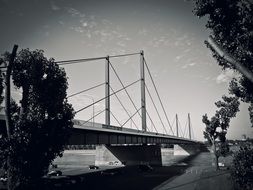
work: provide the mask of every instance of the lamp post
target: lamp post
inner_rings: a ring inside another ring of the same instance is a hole
[[[91,95],[83,94],[81,95],[84,96],[89,99],[92,100],[93,104],[92,109],[93,109],[92,114],[93,120],[92,118],[93,126],[94,128],[94,124],[95,120],[94,121],[95,117],[94,119],[95,111],[95,106],[94,102],[95,102],[93,97]]]
[[[130,118],[132,115],[132,112],[128,109],[123,109],[128,112],[128,117],[130,114]],[[132,124],[133,122],[132,117],[130,120],[130,126],[132,130]],[[125,119],[123,119],[119,122],[124,121],[125,123]],[[128,118],[127,117],[127,119],[128,119]]]

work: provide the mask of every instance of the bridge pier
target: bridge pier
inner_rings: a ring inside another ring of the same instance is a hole
[[[174,155],[193,155],[199,153],[201,150],[200,144],[175,144],[174,147]]]
[[[118,163],[116,162],[126,165],[136,165],[144,163],[147,163],[151,165],[162,166],[161,149],[160,145],[97,145],[96,148],[95,164],[98,165],[107,165],[110,163]]]

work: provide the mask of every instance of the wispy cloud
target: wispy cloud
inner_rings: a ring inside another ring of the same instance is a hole
[[[80,94],[78,95],[73,97],[69,99],[70,103],[73,105],[76,110],[77,110],[93,103],[97,98],[98,97],[84,94]],[[103,105],[99,103],[95,103],[97,104],[94,104],[95,109],[98,108],[103,108]],[[89,110],[93,109],[93,107],[92,105],[90,109],[89,107]]]
[[[61,9],[60,7],[56,5],[54,1],[50,1],[50,5],[52,10],[55,11],[57,11]]]
[[[141,35],[146,36],[148,32],[147,29],[143,28],[137,32],[139,33],[137,34]]]
[[[239,75],[239,74],[234,72],[234,71],[230,69],[225,69],[227,70],[221,71],[223,72],[219,74],[216,78],[216,83],[220,84],[223,83],[227,83],[233,79],[231,78],[238,77]]]
[[[78,33],[81,35],[82,39],[82,43],[94,47],[94,48],[102,50],[106,52],[108,51],[108,44],[114,45],[115,46],[115,50],[113,49],[112,48],[110,52],[115,52],[119,53],[125,51],[125,49],[131,39],[125,32],[122,28],[117,25],[116,25],[109,20],[98,16],[88,14],[88,13],[80,11],[78,9],[71,7],[65,7],[65,11],[71,16],[71,20],[73,20],[69,25],[69,29]],[[59,24],[63,25],[67,25],[64,23],[59,23]]]
[[[186,64],[181,67],[182,69],[186,69],[186,68],[195,66],[197,63],[195,62],[191,62],[187,64]]]
[[[73,8],[69,7],[71,8],[66,8],[68,13],[73,17],[85,17],[85,14],[81,13],[81,12],[74,8]]]
[[[61,25],[65,25],[65,22],[61,20],[57,22]]]

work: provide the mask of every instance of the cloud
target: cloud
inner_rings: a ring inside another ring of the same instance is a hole
[[[186,64],[181,67],[182,69],[186,69],[186,68],[195,66],[197,63],[195,62],[191,62],[187,64]]]
[[[57,11],[61,9],[60,7],[56,5],[54,1],[50,1],[51,8],[53,11]]]
[[[236,73],[232,70],[231,69],[227,69],[223,71],[222,72],[222,73],[217,76],[216,79],[216,83],[220,84],[223,83],[227,83],[232,80],[232,78],[238,77],[238,73]]]
[[[197,64],[195,62],[191,62],[190,64],[189,62],[189,66],[193,66]]]
[[[73,17],[81,17],[81,18],[85,17],[85,14],[82,13],[76,9],[72,8],[67,8],[67,12]]]
[[[84,94],[79,94],[79,95],[71,97],[70,99],[69,97],[69,102],[72,104],[75,109],[76,110],[80,109],[91,104],[97,100],[97,97],[95,96]],[[101,108],[103,108],[104,105],[100,103],[95,103],[94,105],[94,109]],[[93,108],[93,106],[89,107],[91,108],[87,108],[87,111],[90,112]]]
[[[101,50],[106,45],[111,44],[115,44],[113,45],[117,47],[115,51],[119,52],[126,48],[126,47],[128,43],[132,39],[117,25],[116,25],[111,21],[107,19],[101,18],[101,17],[82,12],[72,7],[65,7],[65,11],[71,16],[73,21],[68,28],[73,31],[74,31],[80,35],[87,46],[87,43],[85,42],[89,42],[91,47],[99,48]],[[105,51],[108,51],[108,47],[105,47]],[[59,24],[64,25],[64,22]],[[163,38],[158,40],[163,41]],[[113,49],[110,51],[114,51]]]
[[[139,36],[140,35],[146,36],[148,32],[147,29],[144,28],[138,31]]]
[[[59,23],[59,24],[63,26],[65,25],[65,22],[61,20],[57,22]]]
[[[69,28],[75,31],[75,32],[82,33],[84,32],[82,28],[80,27],[71,27]]]
[[[124,42],[120,41],[118,41],[117,45],[123,47],[127,46],[126,45]]]
[[[174,60],[177,62],[181,59],[182,59],[184,55],[183,54],[181,55],[176,56]]]
[[[88,25],[88,23],[87,22],[83,22],[82,25],[83,27],[87,27]]]

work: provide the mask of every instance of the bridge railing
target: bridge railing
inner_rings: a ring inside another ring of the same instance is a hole
[[[104,124],[89,122],[81,120],[74,119],[76,120],[72,121],[74,122],[74,125],[78,125],[79,130],[83,126],[84,130],[87,127],[91,129],[91,128],[95,129],[105,129],[118,131],[125,132],[135,133],[142,134],[150,135],[154,136],[165,137],[163,138],[169,137],[175,139],[189,141],[189,139],[181,137],[178,137],[166,134],[154,132],[149,132],[135,129],[125,128],[114,126],[112,125],[108,126]],[[198,141],[190,140],[196,142]]]

